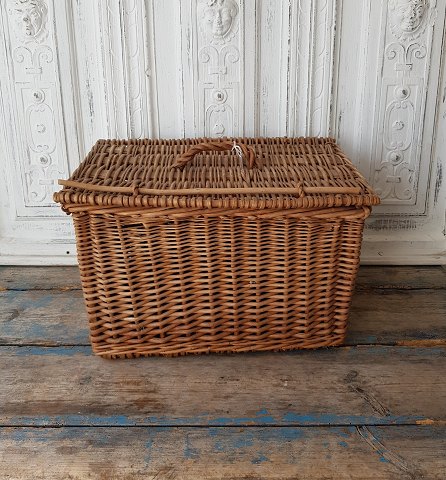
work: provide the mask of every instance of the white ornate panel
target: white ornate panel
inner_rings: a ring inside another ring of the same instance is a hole
[[[245,7],[236,0],[193,0],[181,2],[180,9],[183,33],[181,46],[184,69],[183,80],[184,117],[186,121],[185,132],[188,137],[200,135],[213,137],[234,136],[243,131],[244,127],[243,111],[244,63],[243,41],[245,33]]]
[[[383,50],[378,104],[379,112],[375,126],[375,153],[372,168],[372,182],[384,204],[415,205],[417,200],[423,131],[426,106],[426,90],[428,83],[433,37],[433,26],[436,15],[435,0],[391,0],[383,10]]]
[[[442,155],[435,157],[439,145],[445,148],[439,123],[440,87],[445,67],[445,54],[444,43],[446,0],[343,0],[343,7],[337,18],[336,60],[334,73],[332,131],[344,148],[381,195],[382,205],[374,209],[373,217],[366,223],[364,259],[375,262],[412,263],[443,262],[446,248],[444,232],[444,203],[434,191],[441,191]],[[355,15],[357,19],[354,23],[346,20]]]
[[[5,33],[9,46],[9,80],[13,90],[12,104],[15,116],[17,156],[22,160],[16,165],[22,191],[17,211],[18,216],[28,216],[36,213],[31,207],[50,207],[52,203],[52,193],[58,178],[69,172],[61,105],[59,68],[57,52],[54,46],[54,11],[51,1],[48,5],[47,0],[9,0],[3,7],[2,15],[7,24]]]

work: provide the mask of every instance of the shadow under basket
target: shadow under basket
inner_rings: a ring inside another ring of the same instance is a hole
[[[219,352],[276,351],[339,345],[344,341],[352,293],[358,268],[364,221],[379,199],[331,138],[276,138],[272,139],[222,139],[99,141],[81,165],[54,197],[74,219],[81,279],[89,319],[91,344],[95,353],[108,358]]]

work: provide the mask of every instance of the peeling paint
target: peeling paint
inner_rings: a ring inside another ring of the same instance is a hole
[[[417,229],[420,225],[415,219],[411,218],[395,218],[386,218],[368,219],[365,225],[365,230],[377,231],[390,230],[413,230]]]
[[[106,415],[102,416],[94,415],[71,414],[61,415],[23,416],[8,418],[7,423],[11,425],[40,426],[86,426],[142,426],[165,427],[188,426],[202,426],[211,427],[209,436],[218,436],[220,427],[233,427],[237,426],[247,428],[254,426],[277,426],[283,438],[296,439],[296,435],[303,436],[303,431],[293,431],[293,429],[302,426],[333,426],[378,425],[404,425],[423,424],[422,421],[427,421],[426,417],[420,416],[398,416],[392,415],[384,417],[376,415],[365,416],[359,415],[313,414],[301,414],[289,412],[280,417],[275,418],[272,423],[258,423],[258,417],[228,417],[224,419],[214,417],[209,413],[203,413],[199,415],[187,417],[169,417],[163,416],[135,417],[123,415]]]
[[[189,439],[189,434],[186,434],[185,440],[185,444],[184,448],[183,455],[185,459],[196,459],[199,457],[199,453],[197,449],[191,446],[190,437]]]
[[[251,463],[254,464],[259,464],[270,461],[269,460],[269,458],[263,454],[259,454],[256,458],[253,459]]]
[[[43,356],[72,356],[75,354],[91,354],[91,346],[77,346],[67,347],[69,346],[58,347],[24,346],[22,347],[16,347],[14,353],[17,356],[28,356],[32,355]]]
[[[441,188],[443,177],[443,167],[442,162],[440,158],[437,158],[437,168],[435,185],[434,190],[434,206],[436,206],[438,202],[439,197],[439,193]]]

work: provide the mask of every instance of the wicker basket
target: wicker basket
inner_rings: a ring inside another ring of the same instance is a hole
[[[94,352],[106,358],[194,353],[284,350],[339,345],[344,340],[351,297],[358,266],[363,225],[371,206],[379,203],[379,199],[331,138],[240,138],[236,139],[142,140],[100,140],[68,181],[59,181],[65,187],[53,197],[74,220],[81,277],[90,326],[90,336]]]

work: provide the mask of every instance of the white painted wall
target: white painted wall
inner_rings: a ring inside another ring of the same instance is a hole
[[[66,178],[98,138],[213,136],[333,135],[382,196],[382,206],[376,208],[367,225],[362,259],[369,263],[446,263],[445,219],[446,191],[443,179],[446,162],[446,105],[445,0],[0,0],[0,262],[12,264],[64,264],[76,262],[72,223],[51,200],[59,178]]]

